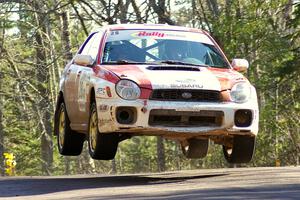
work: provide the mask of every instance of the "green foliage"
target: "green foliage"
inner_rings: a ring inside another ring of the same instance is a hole
[[[229,1],[231,5],[226,5],[225,1],[216,1],[219,12],[215,13],[208,4],[215,1],[176,0],[175,8],[171,13],[171,18],[180,25],[202,28],[210,32],[224,50],[230,59],[235,58],[247,58],[251,64],[247,76],[257,89],[260,103],[260,128],[258,136],[255,156],[252,162],[240,166],[274,166],[277,159],[281,160],[281,165],[294,165],[299,164],[300,156],[300,66],[300,3],[296,4],[286,15],[287,0],[269,1]],[[40,31],[43,24],[37,24],[36,19],[37,12],[33,12],[33,7],[29,5],[13,3],[0,3],[0,68],[4,75],[4,86],[0,93],[4,99],[5,150],[16,155],[16,175],[42,175],[41,167],[43,162],[41,158],[41,137],[43,133],[41,127],[41,113],[45,110],[39,110],[37,106],[42,97],[37,88],[42,84],[37,81],[37,61],[36,57],[37,49],[36,34]],[[70,2],[77,6],[84,23],[89,31],[93,30],[96,26],[110,22],[112,16],[105,16],[105,10],[98,1],[89,1],[102,15],[92,12],[77,1],[62,0],[57,7],[57,1],[40,1],[44,10],[42,14],[47,31],[42,34],[47,57],[44,68],[50,71],[50,80],[41,86],[47,89],[51,105],[45,109],[53,113],[58,77],[65,63],[64,56],[65,52],[61,35],[62,30],[61,11],[70,13],[69,27],[71,43],[71,53],[75,54],[86,37],[80,20]],[[157,162],[156,137],[134,137],[121,143],[115,161],[116,173],[130,173],[153,172],[158,171]],[[181,146],[175,141],[165,140],[166,170],[176,170],[208,168],[230,167],[223,158],[221,145],[210,145],[209,152],[206,158],[191,160],[185,158],[181,152]],[[88,157],[86,145],[81,156],[77,157],[60,157],[54,141],[54,160],[51,174],[102,173],[112,173],[112,161],[93,161]],[[134,14],[127,14],[131,18],[126,20],[135,22]],[[113,21],[120,21],[119,15],[115,15]],[[155,21],[155,19],[146,18],[150,21]]]
[[[153,137],[146,138],[144,137],[134,137],[131,139],[123,142],[120,146],[118,152],[117,159],[115,160],[119,161],[119,170],[121,171],[133,173],[136,172],[140,172],[155,171],[157,170],[156,165],[156,156],[155,152],[156,152],[155,138]]]

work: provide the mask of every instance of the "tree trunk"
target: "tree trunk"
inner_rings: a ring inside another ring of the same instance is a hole
[[[143,20],[140,9],[139,8],[137,5],[135,0],[131,0],[131,4],[133,8],[134,12],[136,15],[136,19],[137,23],[143,23]]]
[[[46,175],[50,175],[52,170],[53,158],[53,150],[52,135],[51,116],[50,109],[51,102],[49,98],[50,91],[49,90],[50,75],[49,71],[47,67],[47,60],[46,49],[44,40],[43,36],[46,32],[47,27],[45,23],[45,18],[48,17],[43,12],[42,5],[37,1],[32,4],[37,12],[35,13],[35,17],[37,24],[40,28],[35,35],[35,39],[37,44],[36,49],[36,55],[37,75],[36,73],[38,83],[37,87],[40,93],[42,98],[38,103],[39,111],[42,118],[40,121],[40,130],[42,134],[41,137],[41,150],[42,170],[42,174]]]
[[[158,136],[157,139],[157,163],[158,171],[160,171],[161,172],[166,170],[165,163],[165,154],[164,141],[162,137],[160,136]]]
[[[0,97],[0,175],[3,176],[4,176],[5,172],[4,154],[4,135],[3,118],[3,103],[2,94]],[[4,92],[2,90],[2,88],[3,76],[1,70],[0,73],[0,93]]]
[[[208,7],[214,18],[215,19],[217,19],[219,16],[220,11],[219,13],[218,3],[217,0],[207,0],[207,3]],[[228,1],[230,0],[226,0],[226,4]]]
[[[70,157],[66,156],[64,158],[65,171],[64,172],[65,175],[70,175],[70,169],[71,165],[70,161]]]
[[[49,78],[50,76],[49,84],[50,88],[49,86],[50,91],[48,96],[50,96],[51,105],[52,109],[51,109],[54,114],[55,110],[55,106],[53,106],[56,102],[56,96],[58,92],[58,86],[57,81],[59,78],[57,75],[57,69],[59,68],[58,59],[57,60],[58,57],[56,52],[54,42],[53,43],[54,39],[55,41],[53,32],[54,32],[53,28],[53,24],[49,22],[49,17],[46,17],[44,22],[46,27],[47,40],[48,46],[48,59],[50,59],[52,64],[51,65],[49,68]]]
[[[167,23],[167,24],[171,25],[175,25],[176,24],[171,18],[170,13],[171,12],[167,11],[167,8],[165,0],[158,0],[157,4],[155,0],[149,0],[149,6],[152,7],[152,8],[157,15],[158,17],[158,23],[163,24]]]
[[[232,0],[226,0],[225,3],[225,9],[226,17],[230,17],[231,12]]]
[[[129,5],[131,1],[132,0],[126,0],[124,4],[123,1],[119,1],[118,5],[117,5],[120,12],[119,13],[119,17],[118,17],[120,21],[122,24],[127,23],[128,23],[128,21],[127,17]]]
[[[176,160],[176,164],[175,162],[176,166],[176,170],[181,170],[180,158],[181,146],[179,142],[176,142],[175,145],[175,153],[176,159],[175,157]]]
[[[82,172],[86,174],[95,173],[97,169],[96,170],[95,162],[90,156],[88,152],[88,146],[86,142],[83,147],[83,150],[81,154],[78,158],[80,159],[81,167],[81,174]]]
[[[4,75],[2,73],[2,68],[0,71],[0,175],[3,176],[5,175],[5,171],[4,154],[4,136],[3,117],[3,79]],[[0,28],[0,50],[0,57],[3,56],[2,53],[4,48],[5,32],[5,22],[4,20],[0,22],[0,27],[4,27],[2,28]]]
[[[67,62],[68,62],[72,59],[71,46],[70,38],[69,23],[69,17],[68,12],[62,12],[61,16],[62,24],[62,33],[61,38],[63,46],[64,52],[64,57]],[[67,64],[66,62],[65,64]]]
[[[288,0],[288,1],[285,6],[284,8],[283,17],[283,28],[286,28],[291,19],[291,16],[293,8],[293,0]]]
[[[205,13],[204,5],[203,4],[201,0],[198,0],[199,6],[200,4],[200,9],[201,9],[200,13],[202,13],[203,17],[203,21],[205,22],[206,26],[207,27],[209,32],[212,33],[211,23],[210,23],[208,18],[206,14]]]
[[[73,1],[71,1],[71,5],[77,16],[81,24],[82,28],[84,31],[86,36],[90,35],[89,34],[89,33],[85,24],[84,20],[81,16],[78,10]]]
[[[114,158],[111,162],[111,168],[112,168],[111,172],[112,174],[116,174],[117,172],[116,160]]]

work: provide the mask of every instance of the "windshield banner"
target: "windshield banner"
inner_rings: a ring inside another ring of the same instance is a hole
[[[192,32],[178,31],[155,30],[154,30],[115,30],[117,31],[112,31],[109,36],[107,41],[109,42],[116,41],[124,40],[141,39],[159,39],[174,40],[178,40],[193,41],[213,45],[211,41],[205,34]]]

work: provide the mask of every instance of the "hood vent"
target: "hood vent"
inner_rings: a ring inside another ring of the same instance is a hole
[[[199,71],[201,70],[197,67],[183,66],[171,66],[167,65],[169,66],[150,66],[146,68],[149,70],[171,70],[175,71],[173,70],[178,71]]]

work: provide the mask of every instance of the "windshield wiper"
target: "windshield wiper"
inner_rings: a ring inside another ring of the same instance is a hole
[[[158,63],[148,62],[140,62],[128,60],[123,59],[123,60],[112,61],[106,62],[102,62],[102,64],[114,65],[118,64],[119,65],[134,64],[148,65],[149,64],[156,64]]]
[[[179,65],[183,65],[198,66],[205,67],[209,67],[208,65],[202,64],[198,64],[185,62],[174,60],[164,60],[156,62],[160,64],[164,64]]]

